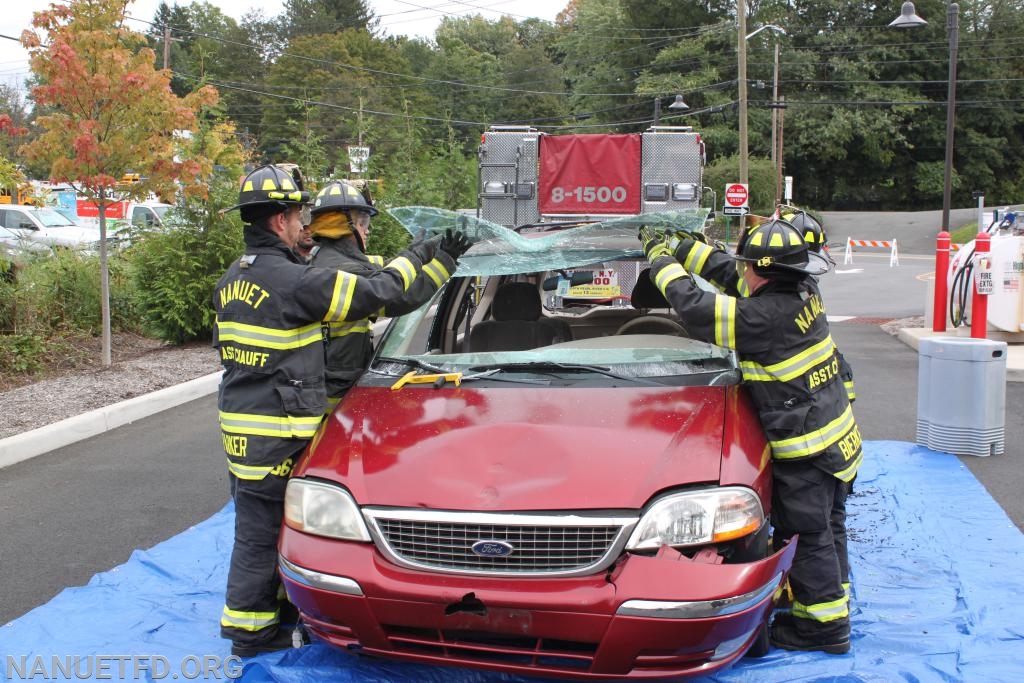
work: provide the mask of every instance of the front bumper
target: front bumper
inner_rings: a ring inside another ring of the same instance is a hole
[[[772,607],[774,593],[789,571],[796,545],[792,543],[771,557],[755,562],[731,565],[692,560],[666,548],[656,557],[628,556],[607,572],[584,577],[536,578],[481,577],[414,571],[387,563],[371,544],[336,541],[312,536],[284,527],[280,544],[280,569],[290,599],[302,612],[304,623],[314,636],[338,646],[418,662],[466,666],[521,674],[585,679],[654,678],[709,674],[737,660],[757,636]]]

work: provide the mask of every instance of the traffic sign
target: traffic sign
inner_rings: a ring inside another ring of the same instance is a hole
[[[362,173],[366,171],[368,157],[370,156],[370,148],[361,146],[348,146],[347,150],[350,161],[350,172],[357,173]]]
[[[749,196],[748,185],[743,183],[731,183],[726,186],[724,196],[724,208],[748,208],[748,202]]]
[[[748,212],[748,208],[744,207],[740,207],[724,206],[723,209],[723,215],[746,215]]]

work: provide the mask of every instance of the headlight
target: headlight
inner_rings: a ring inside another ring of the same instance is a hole
[[[359,509],[351,495],[341,488],[327,484],[299,479],[291,479],[286,486],[284,522],[293,529],[320,536],[367,542],[371,540]]]
[[[745,536],[759,529],[764,520],[763,511],[759,500],[752,490],[736,487],[714,489],[673,494],[657,500],[641,518],[627,545],[627,549],[634,550],[656,549],[662,545],[677,546],[687,546],[722,542]]]

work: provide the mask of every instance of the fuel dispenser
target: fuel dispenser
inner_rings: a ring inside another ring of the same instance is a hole
[[[1010,342],[1024,341],[1024,217],[1011,212],[996,215],[985,231],[990,236],[990,252],[984,255],[977,255],[974,240],[963,245],[957,252],[952,260],[948,275],[949,293],[948,316],[954,327],[971,323],[973,291],[977,285],[979,293],[987,293],[987,311],[988,329],[1001,332],[1000,338]]]

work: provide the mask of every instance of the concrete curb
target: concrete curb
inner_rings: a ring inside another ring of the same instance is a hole
[[[217,391],[222,374],[219,370],[214,373],[72,417],[37,429],[0,440],[0,469],[76,442],[210,394]]]

